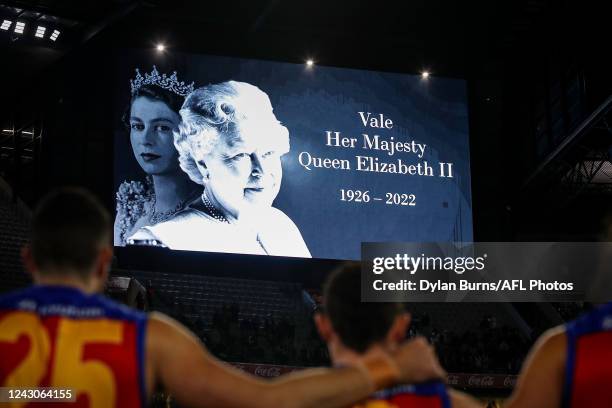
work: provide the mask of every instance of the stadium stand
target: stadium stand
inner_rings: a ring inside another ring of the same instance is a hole
[[[197,334],[214,354],[225,360],[240,364],[268,364],[297,367],[324,365],[329,363],[326,347],[319,339],[312,321],[312,312],[321,299],[319,288],[305,288],[299,283],[253,280],[178,273],[114,269],[105,294],[140,310],[155,310],[163,312],[182,322]],[[434,344],[446,369],[454,373],[516,374],[530,345],[543,328],[571,319],[583,311],[589,309],[590,305],[558,303],[542,305],[468,304],[421,303],[407,305],[413,317],[408,336],[424,335]],[[27,239],[31,213],[21,201],[14,198],[10,187],[0,178],[0,294],[32,283],[23,271],[19,251]]]
[[[27,240],[31,215],[28,209],[21,201],[13,199],[12,191],[6,182],[0,177],[0,293],[28,285],[32,282],[23,271],[20,256],[20,249]]]
[[[296,283],[250,280],[186,274],[139,271],[115,270],[112,275],[133,278],[144,284],[147,290],[147,300],[151,309],[166,313],[180,321],[200,336],[213,353],[226,360],[250,363],[271,363],[304,366],[311,366],[327,363],[327,353],[319,339],[312,322],[312,306],[301,285]]]

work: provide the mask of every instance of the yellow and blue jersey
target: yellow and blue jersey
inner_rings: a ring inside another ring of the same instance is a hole
[[[565,382],[563,397],[563,407],[568,408],[608,406],[612,400],[612,302],[571,322],[566,325],[567,347]]]
[[[48,408],[59,406],[77,408],[142,407],[146,404],[145,390],[144,361],[146,314],[131,309],[98,295],[88,295],[76,289],[62,286],[34,286],[29,288],[0,297],[0,387],[42,387],[69,388],[75,391],[76,402],[30,403],[15,403],[16,406],[34,407],[39,404]]]
[[[401,385],[377,392],[365,401],[353,408],[451,408],[449,395],[446,387],[444,383],[437,381],[415,385]]]

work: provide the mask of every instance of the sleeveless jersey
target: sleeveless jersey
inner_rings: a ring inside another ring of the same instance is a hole
[[[430,382],[416,385],[401,385],[374,393],[368,400],[354,407],[355,408],[451,408],[450,399],[445,384],[441,382]]]
[[[145,407],[144,344],[146,315],[98,295],[87,295],[76,289],[62,286],[32,286],[32,287],[0,297],[0,387],[36,387],[71,388],[75,394],[76,402],[12,403],[16,407],[51,407],[94,408]]]
[[[565,384],[563,394],[563,407],[568,408],[575,408],[608,406],[612,400],[612,302],[571,322],[566,325],[567,347],[567,352],[565,376]]]

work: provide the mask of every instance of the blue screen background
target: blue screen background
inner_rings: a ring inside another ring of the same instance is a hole
[[[119,123],[129,101],[129,79],[133,77],[135,68],[148,73],[155,63],[161,72],[178,71],[179,80],[194,81],[196,87],[229,80],[244,81],[257,86],[269,95],[277,118],[289,129],[291,149],[282,159],[283,171],[282,187],[274,205],[288,215],[298,227],[314,258],[360,259],[360,242],[415,241],[473,241],[470,178],[469,138],[466,84],[464,80],[432,77],[425,81],[419,76],[319,66],[309,68],[305,65],[200,55],[176,54],[162,61],[148,53],[131,51],[121,54],[117,68],[117,129],[115,143],[115,188],[124,180],[144,177],[134,159],[126,132]],[[438,174],[439,162],[453,162],[454,178],[430,177],[355,171],[355,155],[378,157],[381,161],[394,162],[399,158],[408,165],[425,159]],[[378,134],[383,140],[393,136],[396,141],[414,141],[427,144],[424,157],[420,160],[414,154],[400,153],[390,156],[384,151],[362,150],[362,133]],[[298,163],[300,152],[308,152],[312,157],[348,159],[353,167],[350,171],[316,168],[309,172]],[[384,200],[368,203],[344,202],[340,200],[340,189],[368,190],[370,195]],[[345,136],[358,138],[356,149],[325,146],[327,130],[340,132]],[[377,116],[382,113],[393,121],[393,129],[365,128],[359,116],[359,111]],[[385,193],[416,194],[416,206],[385,205]]]

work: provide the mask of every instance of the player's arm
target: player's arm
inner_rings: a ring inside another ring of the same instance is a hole
[[[523,366],[513,393],[503,406],[507,408],[515,408],[520,407],[557,408],[561,406],[561,402],[565,369],[567,338],[563,329],[559,327],[551,330],[542,335],[532,349]]]
[[[467,394],[454,390],[449,390],[449,395],[451,402],[451,408],[484,408],[485,405],[481,402]]]
[[[147,371],[149,390],[157,383],[161,383],[166,390],[174,396],[180,405],[192,407],[287,407],[337,407],[346,406],[365,398],[375,390],[374,381],[365,370],[357,368],[308,370],[273,381],[267,381],[248,375],[217,360],[207,352],[196,337],[186,329],[163,315],[153,314],[149,320],[147,332]],[[433,351],[425,342],[418,341],[402,347],[394,359],[400,361],[399,381],[422,381],[428,378],[440,378],[444,373],[438,364]]]

